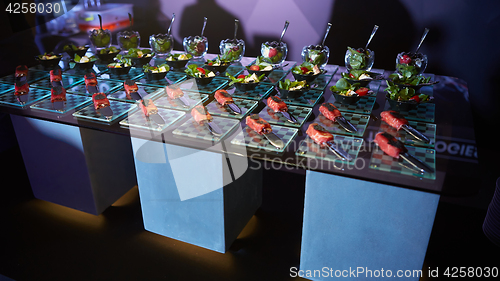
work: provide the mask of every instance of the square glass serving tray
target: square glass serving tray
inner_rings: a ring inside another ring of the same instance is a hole
[[[31,109],[45,111],[63,115],[67,113],[92,101],[91,97],[79,95],[71,94],[66,94],[66,101],[63,102],[63,106],[59,109],[54,109],[54,103],[52,103],[49,97],[38,102],[30,106]]]
[[[239,120],[213,116],[213,122],[220,128],[222,132],[222,136],[216,136],[211,133],[204,125],[199,124],[191,117],[185,122],[173,131],[174,135],[185,137],[192,138],[205,141],[216,142],[220,141],[222,139],[235,128],[240,124]]]

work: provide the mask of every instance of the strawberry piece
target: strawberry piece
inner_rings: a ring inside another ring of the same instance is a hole
[[[412,100],[413,100],[417,102],[420,102],[420,97],[417,95],[414,96],[409,99]]]
[[[205,70],[203,68],[199,67],[196,69],[203,74],[206,74]]]
[[[300,68],[303,74],[307,74],[305,73],[309,72],[309,69],[306,67],[302,67]]]
[[[260,69],[261,68],[257,65],[251,65],[249,68],[250,70],[255,71],[259,71]]]
[[[410,61],[412,61],[410,56],[406,55],[403,55],[400,59],[400,63],[403,64],[408,64],[412,62]]]
[[[355,76],[351,73],[349,73],[349,77],[355,79]]]
[[[275,48],[271,48],[270,47],[268,55],[270,59],[271,58],[277,55],[278,54],[278,50]]]
[[[369,93],[370,89],[365,87],[362,87],[360,88],[355,91],[357,95],[358,94],[360,96],[365,96]]]

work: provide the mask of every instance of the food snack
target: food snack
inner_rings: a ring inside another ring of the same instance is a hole
[[[399,158],[400,153],[404,153],[408,151],[407,150],[404,145],[403,143],[402,143],[393,136],[391,134],[384,132],[382,132],[377,134],[374,140],[374,141],[381,149],[383,151],[390,156],[394,158]]]
[[[335,121],[335,119],[343,115],[341,113],[332,103],[323,103],[319,108],[320,113],[324,115],[326,118],[332,121]]]
[[[387,110],[389,111],[384,111],[380,113],[382,121],[386,122],[388,124],[392,127],[398,130],[400,130],[403,126],[408,124],[408,122],[402,115],[397,112],[393,110]]]
[[[101,109],[101,108],[110,106],[110,103],[108,99],[104,93],[94,93],[92,96],[93,104],[94,102],[94,107],[96,110]]]
[[[151,99],[146,99],[139,102],[139,106],[146,117],[148,117],[153,114],[157,114],[158,112],[158,110],[156,106]]]
[[[55,87],[51,88],[51,102],[53,103],[57,101],[66,101],[66,90],[62,87]]]
[[[234,101],[227,91],[222,89],[223,90],[217,90],[214,95],[214,96],[216,100],[219,104],[224,105],[231,103],[234,103]]]
[[[191,114],[194,119],[198,124],[202,124],[204,122],[210,122],[214,119],[213,118],[203,105],[197,105],[191,110]]]
[[[306,134],[316,143],[321,146],[323,146],[327,142],[333,141],[334,139],[333,135],[330,133],[320,125],[317,123],[311,123],[306,131]]]
[[[257,114],[253,114],[251,115],[246,117],[246,124],[254,131],[260,135],[267,134],[273,131],[269,123],[263,119]]]

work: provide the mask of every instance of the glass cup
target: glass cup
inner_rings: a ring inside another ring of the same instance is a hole
[[[127,50],[131,48],[139,48],[140,44],[140,36],[139,32],[135,31],[123,31],[117,33],[117,38],[118,44],[122,50]]]
[[[90,31],[89,32],[89,37],[90,39],[93,52],[96,53],[101,49],[109,48],[111,45],[111,33],[112,32],[107,29],[103,30],[104,29],[94,29]]]
[[[345,65],[348,71],[353,70],[363,70],[370,71],[373,66],[374,62],[374,58],[375,56],[374,52],[369,49],[365,51],[361,48],[356,50],[356,49],[349,48],[346,52],[345,57]]]
[[[261,48],[261,55],[265,58],[271,61],[271,63],[276,64],[280,64],[284,62],[286,58],[288,49],[286,43],[282,42],[279,45],[277,41],[271,41],[273,42],[268,42],[262,43]]]
[[[407,76],[406,73],[410,72],[411,76],[415,76],[420,75],[424,72],[428,64],[428,60],[427,56],[421,53],[402,52],[397,55],[396,62],[396,72],[405,76]],[[405,72],[405,74],[402,73]]]
[[[318,65],[318,67],[323,68],[327,63],[329,59],[329,56],[330,52],[328,47],[327,46],[315,45],[304,46],[301,53],[303,62],[309,62],[315,65]]]
[[[236,62],[240,61],[243,56],[245,52],[245,42],[241,39],[226,39],[221,41],[219,47],[222,60],[223,59],[228,60],[226,61]]]
[[[166,34],[157,34],[155,35],[151,35],[149,38],[149,43],[154,53],[159,56],[165,56],[169,54],[172,51],[174,43],[174,39],[173,36]]]
[[[208,50],[208,39],[204,36],[190,36],[184,38],[183,41],[184,50],[195,58],[200,58],[204,57]]]

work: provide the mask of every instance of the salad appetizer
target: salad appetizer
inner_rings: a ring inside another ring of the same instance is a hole
[[[314,65],[318,65],[321,68],[325,66],[327,64],[329,57],[330,52],[328,47],[323,45],[308,45],[310,46],[305,46],[302,51],[301,55],[304,62],[308,62]]]
[[[123,49],[128,50],[132,48],[139,48],[140,44],[140,36],[139,32],[130,30],[124,30],[126,31],[118,32],[117,35],[117,39],[119,46]],[[132,16],[129,12],[129,21],[131,27],[133,24]]]
[[[241,39],[226,39],[221,41],[219,46],[220,52],[221,55],[223,60],[231,62],[235,62],[240,61],[244,54],[245,50],[245,42]]]
[[[330,87],[330,90],[334,93],[344,96],[349,96],[360,97],[368,95],[374,92],[369,89],[369,88],[364,87],[360,87],[358,83],[352,84],[351,84],[344,78],[342,78],[337,81],[335,85]]]
[[[279,41],[275,41],[262,43],[261,48],[261,53],[264,58],[269,59],[271,63],[276,64],[281,64],[286,58],[288,50],[286,43],[282,42],[282,39],[289,25],[289,21],[285,21],[285,25],[281,35]]]
[[[90,40],[92,44],[95,48],[109,48],[111,44],[111,33],[112,32],[107,29],[104,30],[102,27],[102,22],[101,15],[98,15],[100,20],[100,28],[91,30],[89,33]]]
[[[422,75],[409,75],[409,73],[405,73],[408,75],[406,76],[398,73],[394,73],[388,76],[395,84],[412,87],[410,86],[420,86],[431,85],[437,83],[437,81],[433,82],[430,81],[431,77],[426,77]]]
[[[397,55],[396,62],[396,71],[404,77],[409,77],[419,75],[423,73],[427,65],[428,60],[426,55],[420,53],[402,52]]]
[[[341,73],[342,78],[344,78],[348,80],[356,80],[360,81],[365,80],[378,80],[383,79],[383,76],[379,73],[372,72],[364,70],[350,70],[349,72],[345,72]]]
[[[207,70],[201,67],[199,67],[195,64],[191,64],[186,68],[185,73],[192,77],[197,78],[211,78],[216,76],[214,72],[212,71]]]
[[[117,55],[116,59],[115,57],[115,62],[108,64],[108,68],[124,68],[131,67],[132,65],[130,58],[123,57],[122,55]]]
[[[94,56],[80,56],[77,54],[75,54],[74,57],[74,62],[81,64],[94,62],[98,59]]]
[[[63,51],[65,51],[70,57],[74,57],[74,54],[77,54],[81,56],[85,55],[89,47],[87,46],[77,46],[73,44],[68,44],[63,47]]]
[[[230,62],[236,61],[240,61],[244,53],[245,49],[245,42],[241,39],[237,39],[237,32],[239,23],[239,19],[235,19],[235,26],[234,35],[233,39],[226,39],[221,41],[219,46],[220,52],[224,60],[226,60]]]
[[[130,48],[127,53],[127,54],[124,55],[124,57],[131,58],[149,58],[153,57],[153,55],[152,51],[148,49]]]
[[[39,60],[52,60],[59,59],[62,57],[59,55],[57,55],[52,52],[48,53],[44,53],[43,55],[38,55],[37,58]]]
[[[424,94],[417,94],[415,89],[410,87],[399,87],[389,80],[386,80],[387,86],[385,90],[387,93],[386,97],[391,100],[401,102],[409,102],[417,104],[424,102],[431,100],[429,96]]]
[[[292,73],[303,75],[316,75],[321,73],[322,72],[318,66],[318,65],[311,63],[307,62],[303,62],[303,63],[292,68]]]
[[[208,40],[206,37],[202,36],[188,36],[190,37],[185,37],[183,43],[185,51],[193,56],[197,58],[202,57],[207,53],[208,49]]]
[[[166,64],[162,64],[155,66],[145,65],[144,64],[143,69],[145,73],[165,73],[169,71],[170,69],[170,67],[165,63]]]
[[[166,59],[166,61],[186,61],[194,57],[191,54],[187,53],[178,53],[176,54],[170,54]]]
[[[345,57],[345,63],[348,70],[365,70],[369,71],[372,67],[374,62],[374,56],[375,56],[374,52],[368,49],[364,49],[362,48],[356,49],[348,47]]]
[[[114,46],[110,46],[112,47],[100,49],[97,53],[103,55],[108,54],[118,53],[122,50]]]
[[[299,81],[292,81],[288,79],[283,79],[285,80],[279,81],[279,88],[283,90],[292,91],[299,91],[306,90],[308,87],[308,85],[306,81],[305,80]]]
[[[173,48],[174,40],[173,36],[172,36],[168,34],[157,34],[155,35],[151,35],[149,38],[149,43],[154,53],[161,55],[165,55],[171,52]]]
[[[279,43],[276,41],[271,41],[273,42],[268,42],[262,43],[261,48],[261,53],[264,58],[269,60],[272,64],[280,64],[286,59],[288,48],[287,49],[287,44],[283,42]]]
[[[262,81],[265,77],[265,76],[263,73],[259,78],[255,73],[246,75],[242,74],[241,74],[236,77],[235,77],[228,73],[226,73],[226,77],[227,75],[231,80],[232,81],[228,84],[230,85],[237,84],[235,83],[244,84],[256,84]]]
[[[273,70],[273,66],[270,60],[267,59],[262,56],[258,56],[255,61],[254,64],[247,66],[246,65],[247,70],[254,72],[260,71],[263,72],[267,72],[266,75],[267,75]]]

